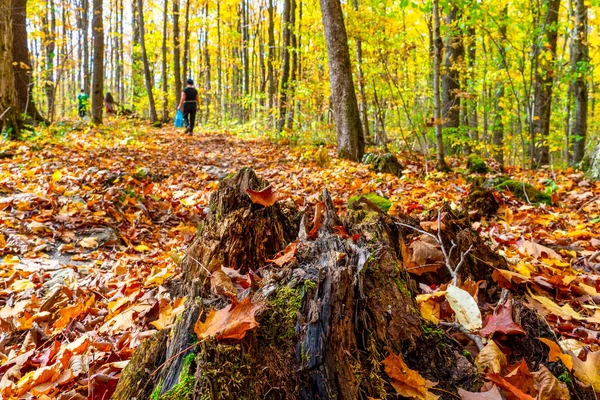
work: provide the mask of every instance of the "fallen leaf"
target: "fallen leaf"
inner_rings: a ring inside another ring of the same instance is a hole
[[[396,392],[402,396],[420,400],[422,399],[433,400],[439,397],[429,392],[428,389],[438,384],[422,378],[418,372],[410,369],[405,363],[401,355],[390,354],[383,362],[386,374],[390,377],[392,386],[396,389]]]
[[[496,311],[493,315],[487,315],[484,327],[480,330],[480,334],[485,337],[490,336],[496,332],[500,332],[506,334],[525,334],[525,332],[520,325],[514,322],[512,315],[512,299],[508,298],[505,304],[499,305]]]
[[[259,204],[265,207],[269,207],[273,205],[280,199],[280,195],[277,191],[273,191],[271,186],[268,187],[260,191],[255,191],[248,188],[246,191],[250,198],[252,203]]]
[[[558,399],[565,400],[569,400],[570,396],[569,391],[565,383],[558,380],[544,365],[540,365],[539,371],[531,373],[534,377],[535,387],[537,389],[538,395],[537,400],[554,400]]]
[[[408,246],[412,251],[411,261],[417,266],[427,264],[429,259],[429,263],[435,263],[444,261],[444,256],[442,251],[441,251],[439,242],[435,239],[428,235],[422,234]]]
[[[480,371],[486,373],[493,373],[500,374],[502,370],[507,364],[507,360],[506,356],[500,349],[496,344],[494,340],[489,340],[485,347],[480,351],[476,358],[475,363]]]
[[[293,259],[296,253],[299,241],[297,240],[287,245],[285,249],[277,254],[274,259],[268,259],[264,261],[268,262],[272,262],[281,267]]]
[[[325,212],[325,203],[322,201],[316,203],[315,210],[315,214],[313,220],[313,228],[310,230],[309,235],[311,238],[315,238],[321,225],[322,220],[324,212]]]
[[[221,269],[216,269],[218,270],[213,271],[210,278],[211,291],[217,295],[225,295],[231,298],[233,297],[237,297],[237,291],[230,277]]]
[[[201,340],[207,337],[214,336],[218,339],[235,339],[239,340],[243,338],[248,330],[252,329],[260,325],[254,318],[256,312],[263,308],[264,304],[260,302],[255,304],[251,302],[247,296],[240,304],[232,304],[220,310],[216,311],[212,309],[203,323],[199,318],[195,325],[194,330],[199,339]]]
[[[446,290],[446,297],[450,306],[455,313],[457,322],[465,328],[471,331],[474,331],[480,329],[482,325],[482,320],[481,313],[473,297],[468,292],[453,285],[449,285]]]
[[[523,240],[520,246],[519,245],[519,250],[523,253],[539,259],[542,258],[548,258],[561,259],[562,257],[557,253],[553,250],[549,248],[534,242],[526,240]]]
[[[600,392],[600,374],[598,368],[600,365],[600,351],[589,352],[585,361],[583,361],[578,357],[572,356],[573,364],[573,373],[575,377],[584,383],[592,386],[595,392]]]
[[[537,338],[549,347],[549,361],[554,362],[560,359],[566,367],[571,371],[573,367],[573,361],[570,355],[563,353],[559,345],[555,342],[551,340],[544,338]]]
[[[88,237],[83,239],[82,239],[77,243],[80,247],[88,249],[95,248],[98,246],[98,238],[96,237]]]

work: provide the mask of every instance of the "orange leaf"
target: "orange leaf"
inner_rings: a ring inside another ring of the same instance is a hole
[[[323,202],[318,202],[316,205],[315,209],[315,213],[313,221],[313,227],[309,233],[310,238],[315,238],[320,227],[321,226],[322,216],[325,210],[325,203]]]
[[[208,315],[205,322],[197,321],[195,325],[194,330],[199,339],[201,340],[207,337],[214,336],[218,339],[236,339],[238,340],[243,339],[247,331],[259,325],[254,317],[255,313],[263,307],[263,303],[252,303],[248,297],[240,303],[236,305],[232,304],[218,311],[211,310]]]
[[[526,400],[534,400],[534,398],[520,390],[520,389],[508,382],[498,374],[489,374],[485,377],[494,383],[511,394],[513,396],[509,399]]]
[[[560,359],[566,367],[571,371],[573,367],[573,362],[572,357],[568,355],[563,353],[558,344],[551,340],[544,338],[537,338],[549,347],[549,361],[554,362]]]
[[[428,388],[435,386],[437,384],[422,378],[418,372],[410,369],[403,360],[401,355],[396,355],[392,353],[383,361],[385,373],[391,378],[391,385],[396,389],[397,393],[405,397],[421,399],[437,399],[437,397],[428,391]]]
[[[249,189],[246,190],[252,202],[253,203],[263,205],[264,207],[268,207],[272,206],[275,202],[279,200],[280,195],[277,191],[273,191],[271,186],[268,187],[260,191],[256,191]]]
[[[293,259],[296,253],[298,244],[298,240],[288,244],[284,250],[278,253],[274,259],[268,259],[264,261],[268,262],[272,262],[276,264],[281,267],[282,266]]]

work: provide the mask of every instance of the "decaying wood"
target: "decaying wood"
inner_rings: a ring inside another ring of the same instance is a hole
[[[246,272],[252,270],[262,277],[261,288],[248,288],[242,295],[265,301],[267,306],[257,317],[261,326],[251,331],[241,341],[206,339],[196,346],[194,385],[185,396],[190,399],[347,399],[390,398],[396,394],[381,363],[390,353],[401,354],[408,366],[438,385],[432,390],[443,399],[456,397],[458,388],[476,391],[483,381],[465,347],[473,343],[460,332],[447,332],[423,320],[414,299],[417,283],[404,268],[409,242],[419,235],[419,221],[404,215],[392,218],[366,199],[356,201],[345,217],[338,216],[327,191],[323,191],[325,214],[316,238],[309,238],[304,222],[312,217],[303,216],[292,202],[279,201],[269,208],[253,204],[246,193],[246,189],[259,190],[269,186],[246,167],[237,174],[222,181],[210,201],[210,212],[182,263],[184,275],[180,295],[188,295],[188,306],[173,328],[159,358],[167,361],[149,383],[161,386],[161,393],[168,393],[177,382],[186,350],[193,342],[193,326],[199,315],[202,320],[209,308],[224,308],[230,301],[210,291],[210,274],[223,266]],[[434,213],[444,216],[445,228],[439,232],[440,243],[448,249],[450,264],[457,266],[462,261],[458,274],[461,280],[469,278],[492,285],[491,274],[494,268],[507,266],[504,259],[494,254],[470,228],[470,220],[445,208]],[[281,267],[264,262],[294,240],[298,240],[295,258]],[[137,371],[146,369],[150,363],[137,354],[123,373],[122,382],[131,382]],[[437,276],[419,276],[419,283],[447,282],[451,276],[441,268]]]

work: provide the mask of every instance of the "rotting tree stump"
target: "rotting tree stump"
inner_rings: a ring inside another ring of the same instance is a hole
[[[391,353],[401,354],[408,366],[438,385],[430,390],[444,399],[456,398],[458,387],[476,392],[483,382],[469,353],[464,351],[467,338],[459,341],[431,323],[423,320],[415,302],[417,283],[406,271],[407,247],[411,239],[419,235],[419,221],[404,215],[393,217],[383,213],[366,198],[356,201],[343,219],[337,215],[327,191],[323,191],[323,217],[319,228],[307,233],[305,217],[292,202],[279,201],[269,208],[253,204],[246,193],[246,189],[259,190],[269,186],[247,167],[222,181],[210,200],[210,213],[186,253],[182,266],[184,272],[178,295],[187,295],[186,310],[173,327],[166,340],[162,331],[153,338],[155,356],[147,357],[149,345],[142,345],[123,372],[113,399],[357,399],[398,397],[381,362]],[[221,309],[231,302],[227,297],[211,288],[210,275],[222,267],[232,268],[244,274],[251,270],[262,277],[261,285],[254,284],[237,296],[265,302],[266,306],[257,316],[260,326],[248,332],[242,340],[208,338],[197,344],[193,326],[199,318],[204,321],[210,308]],[[467,254],[460,276],[492,284],[491,273],[494,268],[506,266],[504,259],[493,253],[469,227],[468,220],[443,209],[446,227],[440,234],[443,243],[456,245],[456,255]],[[296,256],[282,266],[264,262],[296,239]],[[418,279],[423,284],[434,278],[425,274]],[[130,388],[136,379],[143,379],[143,384]],[[450,275],[436,277],[441,282],[447,282]]]

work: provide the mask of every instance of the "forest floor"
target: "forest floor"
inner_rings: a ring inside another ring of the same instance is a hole
[[[225,132],[203,132],[188,136],[172,128],[157,129],[114,121],[103,128],[59,131],[55,128],[24,142],[0,143],[0,251],[3,257],[0,273],[0,398],[27,396],[38,398],[99,398],[113,390],[119,375],[139,343],[158,330],[169,326],[181,309],[183,300],[170,297],[168,288],[181,273],[178,264],[207,211],[208,198],[222,177],[251,165],[260,177],[268,180],[283,199],[291,199],[302,209],[310,210],[318,201],[323,187],[327,187],[340,213],[346,212],[348,197],[373,191],[392,200],[391,214],[404,213],[432,222],[432,213],[445,203],[457,209],[471,190],[465,160],[449,159],[454,172],[446,174],[424,169],[422,157],[406,153],[397,154],[405,169],[401,178],[372,171],[369,166],[335,159],[335,147],[293,146],[261,139],[241,138]],[[600,261],[600,183],[587,180],[582,173],[571,170],[534,172],[511,168],[505,173],[551,194],[555,205],[528,204],[503,191],[494,192],[501,207],[496,217],[474,222],[473,227],[495,251],[507,258],[509,269],[497,275],[506,285],[528,283],[528,302],[545,317],[573,354],[598,351],[600,340],[600,282],[596,274]],[[598,369],[588,380],[580,372],[577,377],[599,389]],[[433,320],[445,317],[439,312],[423,316]]]

